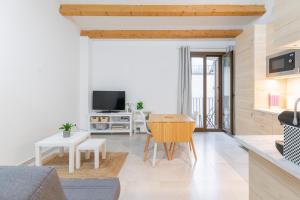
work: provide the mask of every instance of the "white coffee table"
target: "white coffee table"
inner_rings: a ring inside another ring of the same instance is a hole
[[[69,150],[69,173],[73,173],[74,171],[74,165],[75,161],[74,160],[75,156],[75,152],[76,146],[90,137],[90,132],[85,132],[81,131],[79,132],[72,132],[70,137],[66,138],[62,137],[62,133],[59,133],[44,139],[40,141],[35,143],[35,164],[36,166],[40,166],[42,165],[41,158],[41,149],[44,147],[56,147],[60,148],[60,155],[62,156],[64,152],[64,147],[67,147]]]

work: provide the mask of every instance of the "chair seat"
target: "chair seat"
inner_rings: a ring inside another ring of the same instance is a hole
[[[77,149],[80,150],[92,150],[98,148],[102,145],[106,143],[106,139],[87,139],[87,140],[77,146]]]

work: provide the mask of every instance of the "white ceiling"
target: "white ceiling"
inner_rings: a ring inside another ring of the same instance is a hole
[[[154,29],[240,29],[249,24],[259,21],[264,21],[259,18],[263,19],[266,17],[195,17],[79,17],[67,17],[71,20],[81,29]],[[101,4],[265,4],[268,12],[272,0],[61,0],[61,3],[80,4],[98,3]]]

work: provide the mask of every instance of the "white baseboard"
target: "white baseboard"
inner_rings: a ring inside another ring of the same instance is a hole
[[[42,151],[41,157],[43,158],[48,157],[58,152],[58,149],[54,147],[52,148],[50,148],[43,152]],[[20,163],[19,165],[30,166],[34,166],[35,164],[35,157],[33,157],[29,159]]]

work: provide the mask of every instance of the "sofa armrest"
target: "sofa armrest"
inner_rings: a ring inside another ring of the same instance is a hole
[[[119,199],[120,191],[120,183],[118,178],[110,178],[106,179],[68,179],[62,180],[62,186],[66,196],[68,200],[87,200],[85,199],[92,200],[117,200]]]
[[[0,199],[3,200],[54,200],[64,200],[66,199],[57,174],[55,169],[50,167],[39,167],[17,166],[9,166],[5,167],[0,167]]]

